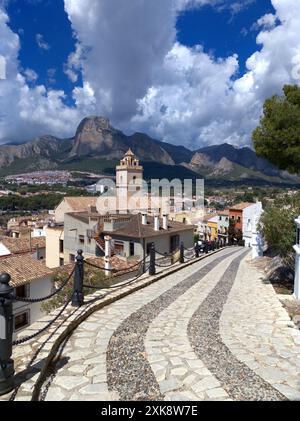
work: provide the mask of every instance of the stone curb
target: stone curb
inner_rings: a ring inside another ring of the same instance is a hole
[[[31,401],[38,401],[42,385],[46,379],[47,373],[51,364],[55,358],[60,347],[64,340],[84,321],[93,314],[106,306],[150,285],[160,280],[165,277],[177,272],[182,269],[190,266],[227,248],[223,248],[212,252],[192,261],[176,266],[175,268],[164,271],[153,277],[149,277],[144,280],[140,281],[143,284],[134,285],[127,291],[120,291],[117,296],[113,296],[108,298],[88,309],[78,318],[70,322],[68,326],[55,341],[45,361],[42,369],[33,389],[32,397]]]
[[[196,259],[183,264],[179,264],[170,269],[164,270],[154,276],[149,276],[134,283],[131,285],[125,286],[123,290],[121,285],[120,290],[116,290],[111,292],[110,296],[106,297],[100,302],[96,304],[89,304],[86,308],[82,307],[77,309],[71,314],[68,316],[74,319],[70,321],[68,320],[64,321],[58,330],[60,332],[59,336],[55,338],[46,358],[44,359],[42,367],[38,377],[33,387],[31,401],[38,401],[41,389],[47,377],[47,374],[51,365],[55,359],[60,347],[67,337],[71,335],[75,331],[78,326],[94,313],[107,306],[127,296],[152,284],[157,282],[163,278],[201,261],[228,248],[226,247],[206,254]],[[103,291],[92,294],[88,296],[91,299],[96,298],[101,294],[106,293],[105,288]],[[18,397],[19,392],[22,392],[22,386],[28,382],[23,382],[18,391],[16,397]],[[83,310],[83,313],[76,316],[76,312],[79,312]],[[67,323],[66,327],[62,326]],[[59,309],[54,310],[58,311]]]

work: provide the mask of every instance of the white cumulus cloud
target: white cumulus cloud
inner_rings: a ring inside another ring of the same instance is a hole
[[[20,44],[18,35],[12,32],[8,25],[9,19],[3,8],[0,7],[0,55],[4,57],[6,65],[6,80],[0,80],[0,142],[17,141],[33,138],[38,135],[47,134],[53,134],[59,136],[69,136],[74,130],[78,122],[84,114],[93,111],[92,99],[88,101],[87,89],[81,88],[73,92],[75,103],[74,107],[67,106],[64,101],[65,95],[63,91],[59,90],[48,90],[42,85],[28,86],[27,81],[34,82],[37,78],[36,72],[31,69],[26,69],[21,75],[21,66],[18,59]],[[85,94],[85,100],[82,99],[80,93],[82,90]]]
[[[76,40],[76,47],[65,64],[64,71],[75,85],[73,92],[75,107],[66,106],[65,93],[61,90],[47,89],[42,85],[28,86],[26,78],[21,75],[18,57],[20,47],[18,35],[13,33],[9,27],[7,14],[0,8],[0,55],[6,58],[8,79],[0,81],[0,139],[7,140],[47,133],[71,137],[81,119],[90,113],[108,116],[115,126],[128,132],[143,131],[163,140],[196,148],[206,144],[228,142],[238,145],[251,144],[251,132],[258,123],[265,97],[281,92],[283,84],[300,82],[296,77],[300,53],[300,0],[271,0],[276,13],[263,16],[257,22],[257,51],[247,60],[245,73],[239,78],[239,58],[234,54],[224,59],[206,53],[206,45],[199,45],[192,48],[181,45],[177,40],[176,25],[178,14],[189,8],[199,7],[208,4],[219,9],[226,7],[234,14],[252,2],[221,0],[168,0],[160,1],[138,0],[63,0]],[[79,75],[83,81],[83,86],[79,85]]]
[[[253,2],[197,0],[177,0],[152,3],[150,9],[148,0],[132,0],[130,8],[120,0],[84,0],[84,6],[80,0],[65,0],[65,6],[79,43],[90,50],[80,64],[84,76],[95,93],[97,111],[109,116],[114,123],[127,130],[145,131],[161,139],[190,146],[199,147],[204,144],[228,142],[241,145],[251,144],[251,133],[259,121],[264,99],[275,93],[280,93],[284,83],[295,83],[292,70],[300,46],[300,35],[296,28],[300,26],[299,0],[271,1],[277,13],[263,16],[257,23],[261,29],[257,37],[258,50],[247,61],[245,74],[237,80],[238,57],[234,55],[223,60],[205,53],[205,45],[188,48],[176,42],[175,31],[177,13],[187,8],[210,4],[218,8],[227,7],[235,13]]]

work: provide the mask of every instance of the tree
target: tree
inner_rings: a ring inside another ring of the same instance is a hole
[[[285,197],[284,199],[277,200],[274,204],[268,205],[264,212],[260,221],[259,228],[260,231],[264,236],[270,249],[277,255],[279,255],[283,260],[284,264],[292,270],[294,270],[294,254],[293,245],[295,244],[296,232],[295,218],[300,214],[300,195],[290,198]]]
[[[268,160],[273,164],[283,170],[287,170],[292,173],[296,173],[300,174],[300,88],[297,86],[285,85],[283,89],[284,95],[281,97],[276,95],[266,100],[264,106],[264,112],[259,125],[253,133],[254,148],[258,155]]]
[[[47,301],[42,304],[42,310],[47,313],[49,313],[54,310],[64,305],[67,300],[71,299],[73,292],[73,275],[70,280],[66,286],[51,299]],[[89,267],[85,267],[85,273],[84,280],[85,284],[97,287],[101,287],[104,288],[113,284],[116,281],[111,277],[106,277],[103,271],[95,268]],[[66,268],[62,267],[55,276],[53,280],[58,289],[65,281],[68,277],[70,272],[70,267]],[[83,290],[84,295],[92,294],[96,291],[85,287]]]

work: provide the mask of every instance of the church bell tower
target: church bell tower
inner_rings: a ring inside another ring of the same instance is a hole
[[[143,168],[134,154],[130,148],[119,163],[121,164],[116,167],[116,182],[117,202],[118,208],[120,213],[126,213],[131,210],[127,207],[131,197],[138,191],[142,189],[143,173]]]

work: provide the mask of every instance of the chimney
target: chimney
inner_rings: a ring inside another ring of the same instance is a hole
[[[111,256],[111,238],[110,236],[106,236],[104,237],[105,243],[105,257],[106,257],[110,258]]]
[[[160,229],[160,224],[159,215],[156,214],[154,217],[154,229],[155,231],[159,231]]]
[[[146,213],[142,213],[142,225],[147,225],[147,214]]]
[[[163,216],[163,228],[164,230],[168,230],[168,216],[169,215],[165,214]]]

